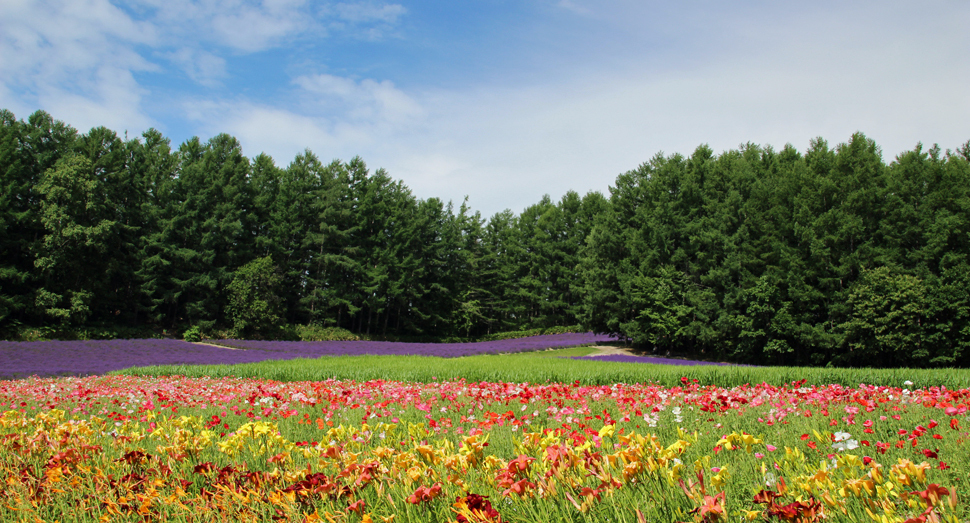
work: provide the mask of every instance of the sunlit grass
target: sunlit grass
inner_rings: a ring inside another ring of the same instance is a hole
[[[311,381],[334,378],[364,381],[377,379],[422,382],[455,379],[527,383],[575,382],[592,385],[619,383],[655,383],[666,386],[678,385],[682,378],[697,379],[702,383],[728,387],[763,383],[782,385],[805,379],[808,384],[856,386],[861,383],[900,387],[931,387],[970,388],[970,369],[863,369],[784,367],[706,366],[679,366],[574,360],[567,358],[587,355],[595,350],[587,346],[565,349],[513,354],[484,355],[456,358],[441,358],[410,356],[347,356],[260,362],[251,364],[190,366],[186,365],[155,366],[126,369],[117,373],[132,375],[169,375],[261,378],[282,381]]]

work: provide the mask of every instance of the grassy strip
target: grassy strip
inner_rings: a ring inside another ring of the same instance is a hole
[[[122,370],[114,374],[141,375],[169,375],[258,378],[280,381],[312,381],[332,378],[362,381],[378,379],[427,383],[438,380],[463,378],[470,381],[513,382],[519,383],[578,382],[588,385],[606,385],[616,383],[657,383],[664,386],[680,386],[682,378],[725,387],[763,383],[782,385],[805,379],[808,385],[838,384],[845,386],[856,386],[862,383],[883,386],[918,388],[942,386],[952,389],[970,388],[970,369],[867,369],[780,367],[690,366],[677,366],[570,360],[562,357],[582,356],[594,351],[589,348],[572,348],[560,350],[500,355],[484,355],[450,359],[412,356],[349,356],[262,362],[253,364],[192,366],[183,365],[142,367]]]

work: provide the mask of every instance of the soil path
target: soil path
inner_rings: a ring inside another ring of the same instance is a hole
[[[203,342],[190,342],[198,345],[202,345],[220,348],[230,350],[244,350],[246,349],[241,349],[239,348],[226,346]]]
[[[631,348],[626,347],[608,346],[594,346],[590,347],[598,351],[588,355],[592,357],[614,355],[634,355]]]

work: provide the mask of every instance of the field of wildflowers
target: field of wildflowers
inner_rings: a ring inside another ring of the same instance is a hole
[[[966,498],[970,485],[969,390],[875,386],[748,385],[722,388],[685,378],[677,385],[477,382],[461,380],[415,382],[338,380],[287,382],[239,378],[115,376],[35,378],[0,382],[0,464],[5,482],[0,499],[1,521],[171,521],[416,522],[615,521],[642,522],[789,521],[958,522],[970,519]]]

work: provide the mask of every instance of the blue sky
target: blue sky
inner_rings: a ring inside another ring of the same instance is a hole
[[[364,1],[316,2],[305,0],[6,0],[0,4],[0,105],[23,119],[39,108],[83,131],[101,124],[132,137],[155,126],[177,145],[195,134],[205,139],[224,131],[239,138],[248,157],[267,152],[283,167],[307,147],[326,161],[361,156],[372,169],[382,167],[422,197],[468,202],[487,217],[508,207],[517,213],[546,194],[557,200],[568,190],[606,192],[617,176],[660,153],[689,153],[704,142],[719,152],[749,142],[780,148],[789,142],[802,151],[817,135],[837,144],[860,130],[880,144],[887,160],[921,142],[954,149],[970,139],[970,67],[965,66],[970,45],[970,4],[964,1],[780,2],[685,2],[553,0]]]

